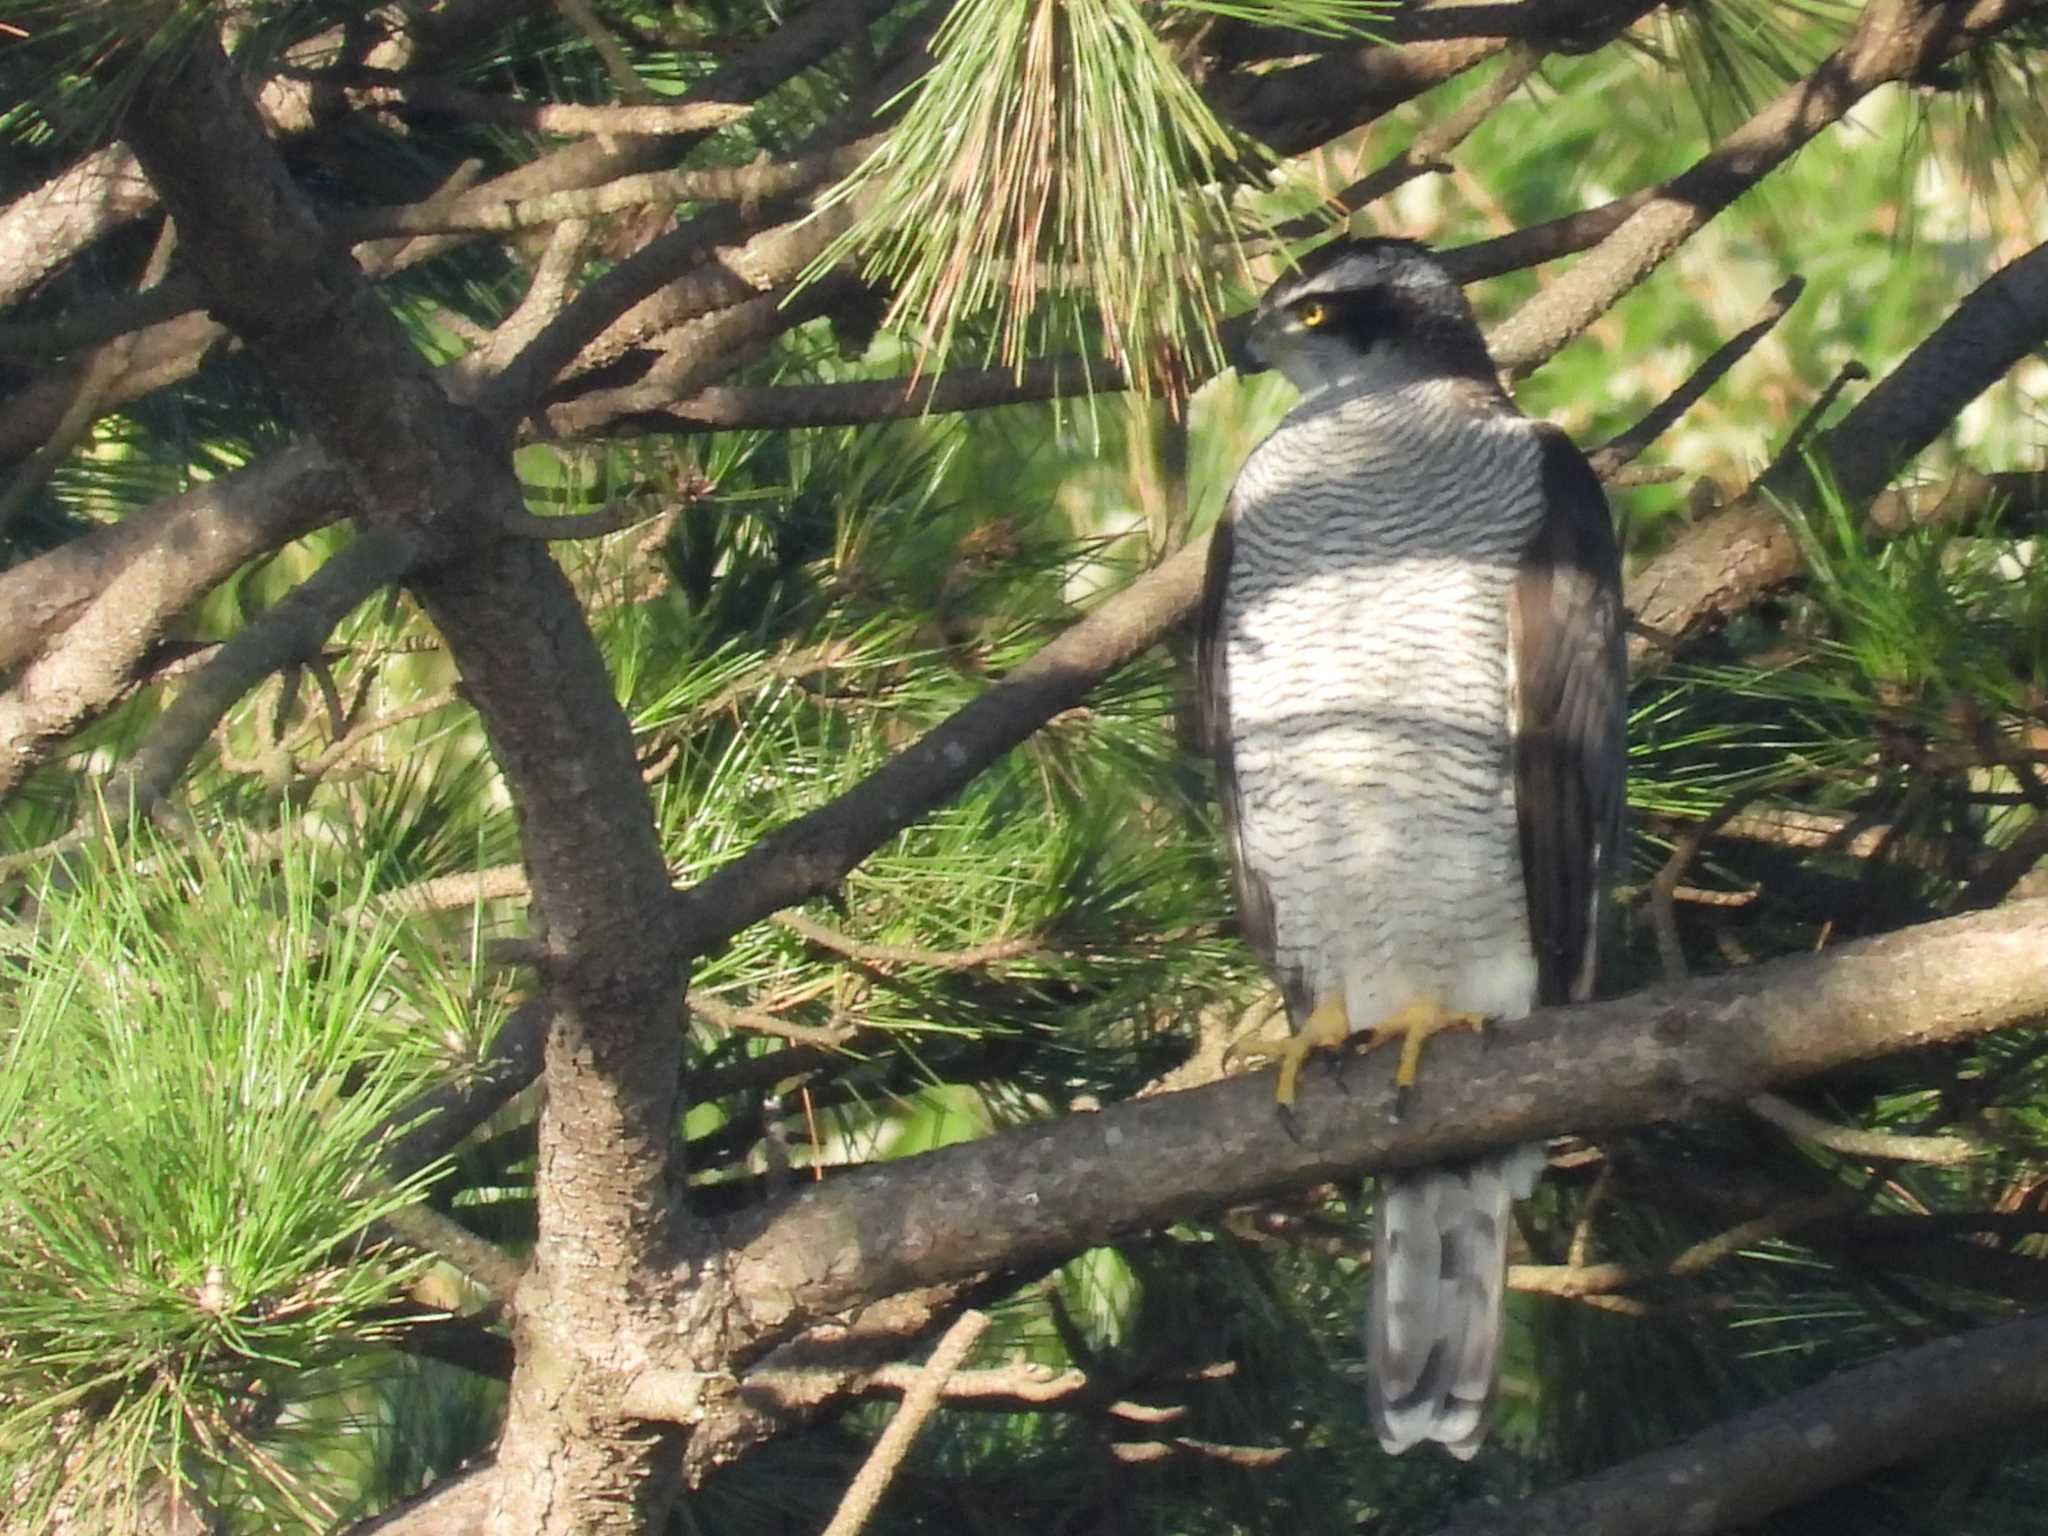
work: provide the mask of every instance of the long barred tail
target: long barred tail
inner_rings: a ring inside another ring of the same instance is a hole
[[[1531,1194],[1545,1165],[1542,1145],[1533,1143],[1459,1164],[1386,1174],[1379,1179],[1370,1305],[1365,1322],[1371,1415],[1383,1449],[1395,1455],[1424,1440],[1440,1441],[1459,1460],[1471,1458],[1485,1438],[1497,1381],[1503,1332],[1507,1226],[1511,1201]]]

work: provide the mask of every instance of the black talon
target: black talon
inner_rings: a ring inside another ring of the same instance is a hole
[[[1348,1096],[1351,1091],[1348,1074],[1352,1063],[1359,1053],[1348,1044],[1333,1053],[1330,1068],[1332,1077],[1338,1088]]]
[[[1298,1147],[1307,1145],[1302,1133],[1293,1105],[1279,1102],[1276,1106],[1276,1116],[1284,1132]]]

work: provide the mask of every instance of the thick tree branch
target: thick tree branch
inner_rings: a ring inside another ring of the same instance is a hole
[[[220,645],[159,716],[115,780],[123,810],[139,815],[167,795],[230,709],[267,676],[316,655],[334,628],[354,609],[383,589],[404,579],[417,560],[421,542],[402,529],[366,532],[322,565],[312,576]]]
[[[1371,205],[1420,176],[1449,171],[1443,157],[1459,146],[1527,81],[1543,63],[1544,54],[1534,48],[1517,48],[1490,81],[1457,109],[1422,126],[1406,148],[1365,177],[1338,193],[1316,214],[1282,224],[1275,231],[1289,240],[1306,237],[1328,228],[1334,216],[1348,216]]]
[[[582,219],[656,203],[765,201],[780,198],[845,176],[872,152],[879,140],[871,137],[842,147],[786,161],[649,172],[619,177],[598,185],[520,198],[501,196],[491,187],[478,188],[447,204],[410,204],[343,215],[335,221],[350,238],[360,240],[406,234],[461,232],[507,232],[570,219]]]
[[[482,1061],[453,1080],[423,1091],[394,1113],[380,1137],[384,1176],[393,1181],[405,1179],[447,1153],[539,1078],[549,1020],[547,1009],[540,1000],[529,1000],[517,1006],[503,1022]]]
[[[1853,501],[1875,496],[1905,460],[1924,446],[1973,399],[2048,335],[2048,243],[2010,264],[1981,285],[1835,428],[1816,444],[1821,463],[1831,469],[1842,495]],[[1796,576],[1801,566],[1797,542],[1771,498],[1811,494],[1806,463],[1791,458],[1741,498],[1693,525],[1628,583],[1628,603],[1641,623],[1675,641],[1706,623],[1723,620]],[[1967,472],[1935,491],[1902,491],[1871,505],[1871,523],[1886,531],[1969,517],[2003,495],[2035,508],[2048,502],[2048,471],[1992,477]],[[1632,659],[1644,652],[1641,641],[1631,640]]]
[[[192,312],[108,342],[86,354],[37,376],[7,398],[5,414],[0,414],[0,463],[30,454],[59,430],[67,411],[87,378],[94,379],[98,408],[107,411],[189,377],[198,369],[210,349],[227,337],[227,330],[204,313]]]
[[[1517,376],[1535,369],[1581,332],[1742,193],[1767,176],[1878,86],[1917,77],[1934,65],[1983,41],[2023,16],[2036,0],[1979,0],[1975,3],[1926,4],[1919,0],[1870,0],[1850,38],[1809,75],[1785,89],[1695,165],[1631,208],[1591,253],[1489,336],[1495,361]],[[1469,257],[1453,265],[1461,279],[1474,275]]]
[[[363,536],[321,567],[317,573],[224,643],[166,708],[111,785],[105,810],[116,829],[153,808],[178,780],[225,714],[264,677],[315,653],[341,619],[381,587],[401,579],[417,557],[418,542],[395,532]],[[24,711],[41,731],[17,736],[9,697],[0,701],[0,797],[10,792],[53,743],[47,719],[36,720],[34,707]],[[20,685],[31,690],[40,669],[32,667]],[[151,570],[146,560],[136,567],[146,576]],[[24,702],[33,706],[37,697],[32,690]]]
[[[1810,1142],[1846,1157],[1864,1161],[1906,1161],[1950,1165],[1965,1162],[1984,1155],[1985,1148],[1966,1138],[1955,1136],[1914,1136],[1874,1131],[1830,1122],[1773,1093],[1754,1095],[1747,1105],[1751,1112],[1799,1140]]]
[[[1856,499],[1874,495],[1911,459],[1943,432],[1970,402],[2048,340],[2048,242],[2044,242],[1991,276],[1860,401],[1848,417],[1822,438],[1822,452],[1844,494]]]
[[[19,299],[75,255],[122,224],[156,207],[157,199],[130,150],[118,145],[97,150],[0,210],[0,307]],[[375,22],[392,30],[364,39],[363,62],[381,69],[431,70],[448,55],[475,47],[485,33],[538,4],[540,0],[433,0],[375,12]],[[311,88],[305,81],[281,77],[264,83],[257,93],[258,107],[269,129],[280,136],[300,135],[316,125]],[[332,53],[344,42],[344,29],[331,28],[294,46],[290,60],[302,65]]]
[[[1207,542],[1196,541],[1091,613],[848,793],[779,830],[677,898],[678,936],[688,956],[706,953],[746,926],[779,910],[832,890],[859,862],[912,822],[956,795],[971,779],[1055,714],[1078,703],[1105,674],[1156,642],[1192,608],[1205,565]]]
[[[660,1439],[617,1414],[615,1382],[633,1365],[715,1342],[648,1305],[655,1266],[690,1251],[687,1213],[672,1198],[680,1050],[676,953],[648,923],[664,906],[668,883],[629,729],[574,593],[541,544],[497,536],[502,517],[523,507],[502,437],[442,393],[431,372],[287,174],[223,57],[203,44],[158,63],[131,126],[130,141],[180,228],[182,249],[207,282],[212,301],[320,441],[362,488],[366,521],[416,540],[429,557],[412,584],[458,664],[518,811],[542,947],[549,1099],[541,1123],[537,1185],[540,1239],[520,1287],[518,1358],[502,1440],[495,1517],[504,1528],[548,1534],[640,1529],[664,1518],[677,1484],[656,1470]],[[715,1309],[716,1286],[681,1287]]]
[[[1561,51],[1586,52],[1606,41],[1616,7],[1611,0],[1460,0],[1454,4],[1433,4],[1426,0],[1403,0],[1389,17],[1372,22],[1372,35],[1392,43],[1483,37],[1551,44]],[[1231,61],[1297,57],[1330,49],[1329,37],[1287,28],[1235,22],[1218,29],[1217,57]]]
[[[11,303],[28,292],[56,267],[107,230],[150,209],[156,197],[130,152],[120,146],[108,146],[92,153],[0,210],[0,305]]]
[[[1316,1076],[1301,1095],[1298,1142],[1277,1121],[1266,1073],[1155,1097],[836,1177],[727,1224],[737,1288],[763,1338],[878,1295],[1074,1251],[1126,1232],[1366,1169],[1439,1161],[1494,1145],[1683,1116],[1709,1104],[1740,1103],[1761,1089],[1876,1056],[1960,1040],[2048,1018],[2048,903],[2037,900],[1596,1005],[1548,1010],[1475,1039],[1438,1041],[1406,1119],[1393,1121],[1390,1069],[1354,1063],[1345,1088]]]
[[[1652,8],[1655,0],[1567,0],[1540,8],[1541,16],[1531,28],[1526,7],[1480,6],[1481,19],[1466,31],[1462,15],[1440,30],[1429,28],[1415,40],[1390,45],[1374,43],[1328,49],[1327,39],[1311,51],[1318,55],[1305,63],[1268,72],[1230,74],[1212,85],[1209,93],[1221,115],[1283,155],[1300,154],[1380,116],[1502,51],[1514,36],[1541,50],[1546,43],[1584,51],[1619,33]]]
[[[358,71],[348,92],[351,103],[362,107],[409,106],[546,134],[643,136],[670,135],[713,130],[744,118],[752,108],[746,104],[708,100],[587,105],[537,102],[476,92],[430,78],[399,77],[380,71]]]
[[[511,1308],[524,1266],[495,1244],[473,1233],[431,1206],[421,1203],[397,1209],[384,1218],[384,1225],[402,1241],[424,1253],[433,1254],[454,1266],[459,1272],[487,1292],[498,1307]]]
[[[673,400],[689,396],[763,353],[769,341],[830,310],[848,294],[854,281],[850,274],[829,274],[798,289],[785,285],[742,298],[738,292],[723,296],[702,313],[647,339],[652,360],[637,382],[620,387],[591,389],[545,408],[549,428],[565,437],[581,437],[617,423],[629,424],[652,416],[666,430],[670,428],[662,414]],[[639,310],[619,323],[635,323]]]
[[[1224,75],[1212,84],[1208,94],[1222,116],[1284,156],[1302,153],[1384,113],[1500,52],[1508,42],[1503,36],[1480,36],[1425,40],[1397,45],[1361,44],[1323,53],[1305,63],[1263,74],[1235,73]]]
[[[1069,398],[1122,389],[1127,384],[1121,368],[1106,359],[1066,354],[1029,362],[1022,368],[955,369],[922,376],[776,386],[712,386],[660,407],[657,414],[677,429],[699,431],[869,424],[924,415],[985,409],[1007,404]]]
[[[685,96],[660,107],[665,112],[741,107],[843,46],[851,35],[889,8],[890,0],[822,0],[693,87]],[[480,201],[499,204],[603,185],[626,176],[669,169],[704,134],[700,132],[601,136],[566,147],[498,177],[474,193]],[[193,312],[138,332],[129,365],[102,390],[103,405],[115,407],[189,376],[226,330],[206,315]],[[19,391],[0,415],[0,462],[22,456],[50,437],[93,359],[79,359]],[[409,266],[449,247],[459,236],[409,242],[402,256],[386,253]],[[76,199],[80,189],[67,187],[60,195]],[[24,218],[21,228],[32,233],[35,221]],[[104,178],[114,173],[102,165],[94,173]]]
[[[1750,1526],[1764,1517],[1897,1462],[1919,1458],[1958,1438],[2003,1428],[2048,1410],[2048,1319],[2028,1318],[1929,1344],[1838,1375],[1692,1437],[1575,1484],[1506,1506],[1476,1507],[1441,1529],[1436,1536],[1698,1536]]]

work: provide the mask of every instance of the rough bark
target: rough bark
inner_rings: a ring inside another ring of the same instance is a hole
[[[739,1292],[764,1337],[884,1294],[1084,1248],[1117,1234],[1367,1169],[1408,1166],[1545,1136],[1683,1117],[1709,1105],[1740,1104],[1760,1089],[1884,1054],[1941,1044],[2048,1018],[2048,901],[2031,901],[1595,1005],[1545,1010],[1485,1035],[1432,1041],[1422,1081],[1404,1120],[1392,1119],[1391,1062],[1354,1063],[1341,1084],[1315,1071],[1305,1075],[1295,1140],[1273,1113],[1271,1078],[1263,1073],[1011,1132],[881,1167],[854,1170],[726,1226]]]
[[[1816,445],[1816,456],[1851,503],[1874,497],[1901,466],[1937,437],[1965,406],[2048,338],[2048,244],[2044,243],[1991,276]],[[1695,523],[1629,584],[1628,603],[1639,620],[1667,640],[1678,640],[1702,625],[1727,618],[1795,578],[1801,566],[1798,545],[1773,499],[1812,495],[1811,475],[1804,459],[1786,459],[1745,496]],[[1902,494],[1872,508],[1873,526],[1885,532],[1969,516],[2001,498],[2039,507],[2048,478],[2038,471],[1995,478],[1967,473],[1932,494]]]
[[[217,50],[205,45],[158,68],[130,125],[130,142],[183,233],[182,254],[207,281],[215,311],[237,332],[310,431],[359,489],[366,525],[400,531],[426,552],[414,589],[455,657],[520,815],[549,1022],[537,1189],[540,1239],[515,1309],[519,1360],[500,1448],[492,1517],[501,1529],[540,1532],[636,1532],[659,1525],[674,1494],[674,1477],[660,1475],[662,1440],[618,1411],[622,1383],[652,1358],[668,1364],[683,1290],[673,1268],[685,1252],[673,1190],[679,1058],[679,966],[659,927],[668,882],[629,731],[572,589],[540,543],[497,536],[499,520],[523,508],[504,442],[441,392],[430,371],[287,175],[242,88]]]
[[[1599,1004],[1546,1010],[1480,1038],[1448,1037],[1434,1042],[1404,1120],[1392,1119],[1391,1061],[1353,1062],[1340,1079],[1318,1070],[1305,1075],[1293,1135],[1276,1118],[1268,1072],[1080,1114],[879,1166],[852,1169],[721,1226],[736,1296],[745,1304],[729,1335],[737,1366],[813,1324],[874,1300],[1056,1258],[1124,1234],[1363,1171],[1443,1159],[1497,1144],[1685,1117],[1709,1107],[1740,1104],[1760,1089],[1901,1050],[1926,1049],[2048,1019],[2048,901],[2031,901]],[[367,1527],[391,1536],[469,1536],[501,1472],[487,1467]],[[715,1445],[734,1451],[771,1427],[742,1395],[715,1406],[704,1422],[721,1427]],[[1661,1536],[1667,1525],[1619,1528]]]
[[[38,737],[91,717],[132,684],[134,669],[192,604],[249,560],[341,515],[351,502],[344,478],[323,455],[295,447],[163,502],[118,523],[96,529],[36,559],[0,573],[0,673],[20,666],[58,634],[70,631],[62,653],[20,673],[0,702],[0,781]]]
[[[509,1424],[494,1467],[419,1507],[445,1529],[623,1530],[658,1519],[680,1478],[675,1429],[648,1430],[629,1390],[655,1376],[690,1387],[656,1417],[767,1432],[723,1373],[824,1316],[904,1289],[1047,1259],[1112,1235],[1360,1167],[1399,1165],[1552,1130],[1636,1123],[1890,1049],[1951,1039],[2048,1015],[2048,912],[2031,905],[1593,1009],[1567,1010],[1436,1050],[1414,1112],[1389,1122],[1382,1064],[1353,1068],[1347,1091],[1312,1081],[1302,1103],[1303,1144],[1278,1134],[1263,1079],[1156,1098],[887,1167],[852,1171],[711,1234],[680,1215],[674,1148],[681,964],[771,911],[829,891],[863,859],[1180,620],[1192,605],[1205,552],[1198,543],[1109,603],[859,786],[678,897],[668,891],[625,724],[572,596],[541,544],[500,536],[520,515],[507,435],[563,371],[635,348],[661,347],[667,369],[634,399],[671,422],[862,420],[1065,393],[1075,381],[1044,367],[1017,381],[984,375],[781,390],[697,391],[696,383],[741,350],[706,359],[708,329],[676,331],[676,319],[730,323],[814,247],[817,232],[772,228],[709,262],[689,239],[622,261],[480,412],[452,403],[291,180],[218,54],[209,49],[167,71],[133,124],[133,141],[180,224],[182,264],[203,279],[215,317],[190,314],[136,340],[144,364],[108,403],[189,371],[207,345],[232,331],[318,440],[0,577],[0,668],[24,667],[0,705],[0,794],[11,746],[39,753],[106,707],[179,611],[251,556],[347,510],[426,549],[414,589],[447,640],[505,771],[523,823],[544,986],[508,1035],[487,1093],[454,1095],[397,1155],[429,1157],[536,1067],[543,1036],[549,1105],[541,1126],[540,1246],[515,1300],[518,1354]],[[2024,10],[2012,4],[1911,6],[1878,0],[1851,45],[1707,172],[1634,198],[1602,231],[1624,233],[1581,288],[1563,287],[1577,327],[1662,256],[1676,216],[1689,230],[1825,125],[1882,69],[1908,73]],[[1465,33],[1332,56],[1258,79],[1231,99],[1284,147],[1374,114],[1486,56],[1529,21],[1530,7],[1454,7]],[[1932,364],[1872,393],[1867,423],[1888,449],[1947,420],[2014,339],[1997,317],[1944,333]],[[745,101],[841,45],[883,8],[873,0],[817,5],[689,95],[692,102]],[[493,203],[600,185],[608,207],[632,170],[670,165],[690,140],[672,136],[571,145],[490,184]],[[1644,5],[1540,6],[1541,12],[1621,25]],[[718,246],[758,228],[751,205],[717,225]],[[41,394],[0,428],[34,441]],[[1480,9],[1504,13],[1498,36],[1474,23]],[[68,399],[59,376],[34,387]],[[1555,1064],[1569,1029],[1571,1072]]]
[[[1921,1458],[1965,1437],[1999,1430],[2048,1410],[2048,1319],[2029,1318],[1934,1342],[1838,1375],[1660,1451],[1634,1459],[1599,1475],[1516,1503],[1472,1510],[1439,1529],[1435,1536],[1703,1536],[1738,1529],[1893,1463]]]

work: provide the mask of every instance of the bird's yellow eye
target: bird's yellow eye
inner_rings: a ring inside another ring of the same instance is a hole
[[[1329,317],[1329,310],[1322,302],[1314,300],[1309,300],[1299,305],[1295,311],[1302,325],[1312,328],[1321,326]]]

